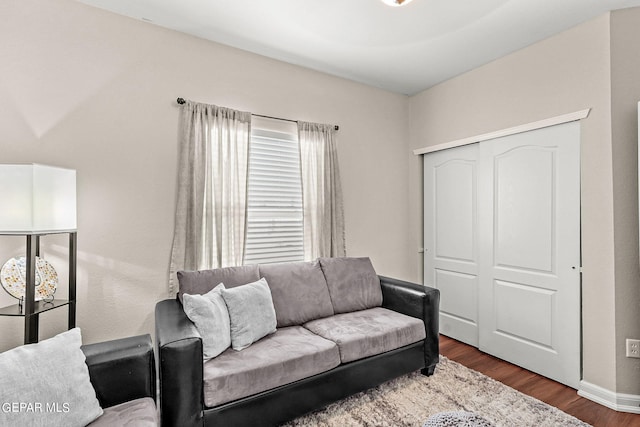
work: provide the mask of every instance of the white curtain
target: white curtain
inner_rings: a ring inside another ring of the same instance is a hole
[[[304,250],[305,260],[312,260],[318,257],[336,257],[345,256],[344,211],[336,144],[336,131],[333,125],[298,122],[298,128],[300,148],[304,220]]]
[[[187,101],[181,107],[179,122],[179,148],[178,181],[174,236],[172,248],[169,283],[170,294],[177,290],[176,272],[180,270],[196,270],[241,265],[244,253],[246,220],[246,196],[251,114],[216,106]]]

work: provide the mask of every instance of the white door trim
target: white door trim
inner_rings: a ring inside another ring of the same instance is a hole
[[[413,150],[414,155],[420,155],[475,143],[496,138],[556,125],[583,119],[589,116],[590,108],[537,121],[479,135],[456,140],[436,145]]]

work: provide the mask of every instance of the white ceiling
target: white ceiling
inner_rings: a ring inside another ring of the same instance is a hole
[[[416,0],[402,7],[390,7],[377,0],[77,0],[113,12],[280,60],[353,80],[399,93],[412,95],[441,82],[614,9],[640,6],[640,0]]]

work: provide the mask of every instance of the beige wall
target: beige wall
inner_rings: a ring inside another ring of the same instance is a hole
[[[438,144],[588,108],[592,109],[589,117],[582,121],[582,161],[582,223],[584,363],[584,380],[611,390],[616,390],[616,346],[615,281],[612,149],[611,136],[609,15],[606,15],[533,45],[418,94],[410,99],[410,144],[412,149]],[[419,229],[422,223],[420,158],[412,157],[411,163],[410,229]],[[414,247],[421,246],[421,235],[414,237]]]
[[[640,338],[640,280],[638,244],[638,145],[637,103],[640,99],[639,58],[637,54],[640,43],[640,8],[617,11],[605,15],[432,88],[410,99],[410,146],[414,149],[480,134],[587,108],[592,109],[588,118],[582,121],[582,178],[583,346],[583,375],[585,381],[618,393],[640,395],[640,361],[625,357],[625,338]],[[412,229],[419,229],[422,223],[421,188],[421,158],[411,158],[410,224]],[[422,246],[421,236],[413,235],[414,247]]]
[[[176,172],[178,96],[271,116],[339,124],[339,157],[344,188],[348,255],[370,255],[379,273],[406,279],[413,266],[405,243],[409,230],[405,215],[408,196],[406,182],[407,156],[407,97],[391,93],[269,59],[98,10],[70,0],[9,0],[0,7],[0,162],[39,162],[77,169],[79,234],[78,325],[82,328],[86,343],[154,331],[153,305],[167,295],[166,281],[173,226]],[[0,318],[0,351],[22,343],[22,324],[20,318]],[[66,239],[48,236],[43,253],[66,279]],[[41,315],[42,339],[65,329],[66,309],[58,309]],[[1,237],[0,262],[20,254],[24,239]],[[0,307],[16,301],[0,290]],[[57,297],[64,298],[67,285],[62,285]]]
[[[617,391],[621,393],[640,394],[640,360],[627,358],[625,342],[627,338],[640,338],[640,280],[638,242],[638,104],[640,96],[640,8],[635,8],[611,13],[612,129],[615,250],[615,298]]]

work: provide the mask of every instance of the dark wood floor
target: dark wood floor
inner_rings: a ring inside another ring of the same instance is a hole
[[[484,353],[473,347],[441,335],[440,340],[440,353],[448,358],[497,380],[521,392],[536,398],[558,408],[587,423],[597,427],[631,427],[640,426],[640,414],[630,414],[615,411],[579,396],[576,390]]]

